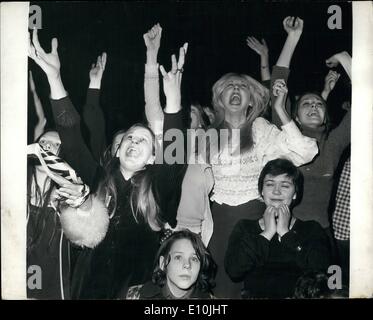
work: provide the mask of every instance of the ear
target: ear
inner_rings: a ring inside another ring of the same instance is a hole
[[[295,192],[292,199],[295,200],[297,195]]]
[[[118,145],[115,145],[115,151],[116,149],[115,153],[115,157],[119,158],[119,156],[120,144],[116,144]]]
[[[165,268],[164,263],[164,256],[160,256],[159,259],[159,265],[160,269],[164,271],[164,266]]]
[[[298,115],[296,115],[295,119],[297,123],[301,125],[301,123],[299,119]]]
[[[147,164],[151,165],[154,164],[155,160],[155,155],[152,155],[152,157],[151,155],[146,163]]]

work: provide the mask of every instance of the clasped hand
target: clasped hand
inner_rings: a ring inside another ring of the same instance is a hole
[[[276,233],[282,237],[285,234],[289,231],[290,218],[291,218],[289,207],[285,204],[283,204],[278,207],[268,206],[265,211],[263,216],[264,224],[264,230],[263,234],[269,241]]]

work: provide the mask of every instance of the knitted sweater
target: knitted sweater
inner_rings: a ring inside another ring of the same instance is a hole
[[[253,121],[252,129],[253,141],[254,143],[252,148],[241,155],[235,157],[223,152],[218,159],[213,159],[213,164],[212,168],[214,173],[215,183],[211,200],[220,204],[224,203],[231,206],[237,206],[260,197],[257,186],[259,176],[262,169],[268,161],[282,157],[292,161],[297,166],[311,161],[318,151],[316,142],[314,139],[303,136],[293,121],[283,126],[281,131],[276,127],[263,118],[259,117]]]

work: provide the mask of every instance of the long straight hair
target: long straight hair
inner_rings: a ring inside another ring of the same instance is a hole
[[[141,218],[144,221],[154,230],[159,230],[163,224],[159,216],[159,206],[155,198],[153,191],[153,171],[148,169],[150,165],[146,165],[142,170],[136,172],[131,178],[132,189],[130,195],[130,205],[135,221],[138,223]],[[122,143],[126,138],[130,132],[137,128],[143,128],[149,131],[152,137],[152,154],[155,155],[156,147],[156,139],[154,134],[150,128],[143,124],[139,123],[132,126],[127,130],[122,139],[115,154],[104,164],[105,176],[100,186],[99,192],[100,196],[105,198],[110,197],[109,210],[111,218],[114,216],[117,208],[118,200],[118,191],[115,180],[115,176],[120,170],[120,160],[116,155]]]

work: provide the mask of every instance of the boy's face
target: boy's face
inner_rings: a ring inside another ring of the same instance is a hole
[[[271,175],[272,174],[267,174],[264,179],[263,183],[262,196],[267,207],[272,206],[276,208],[283,204],[290,206],[292,200],[296,198],[295,186],[291,178],[289,178],[287,174],[283,174],[275,176]]]

